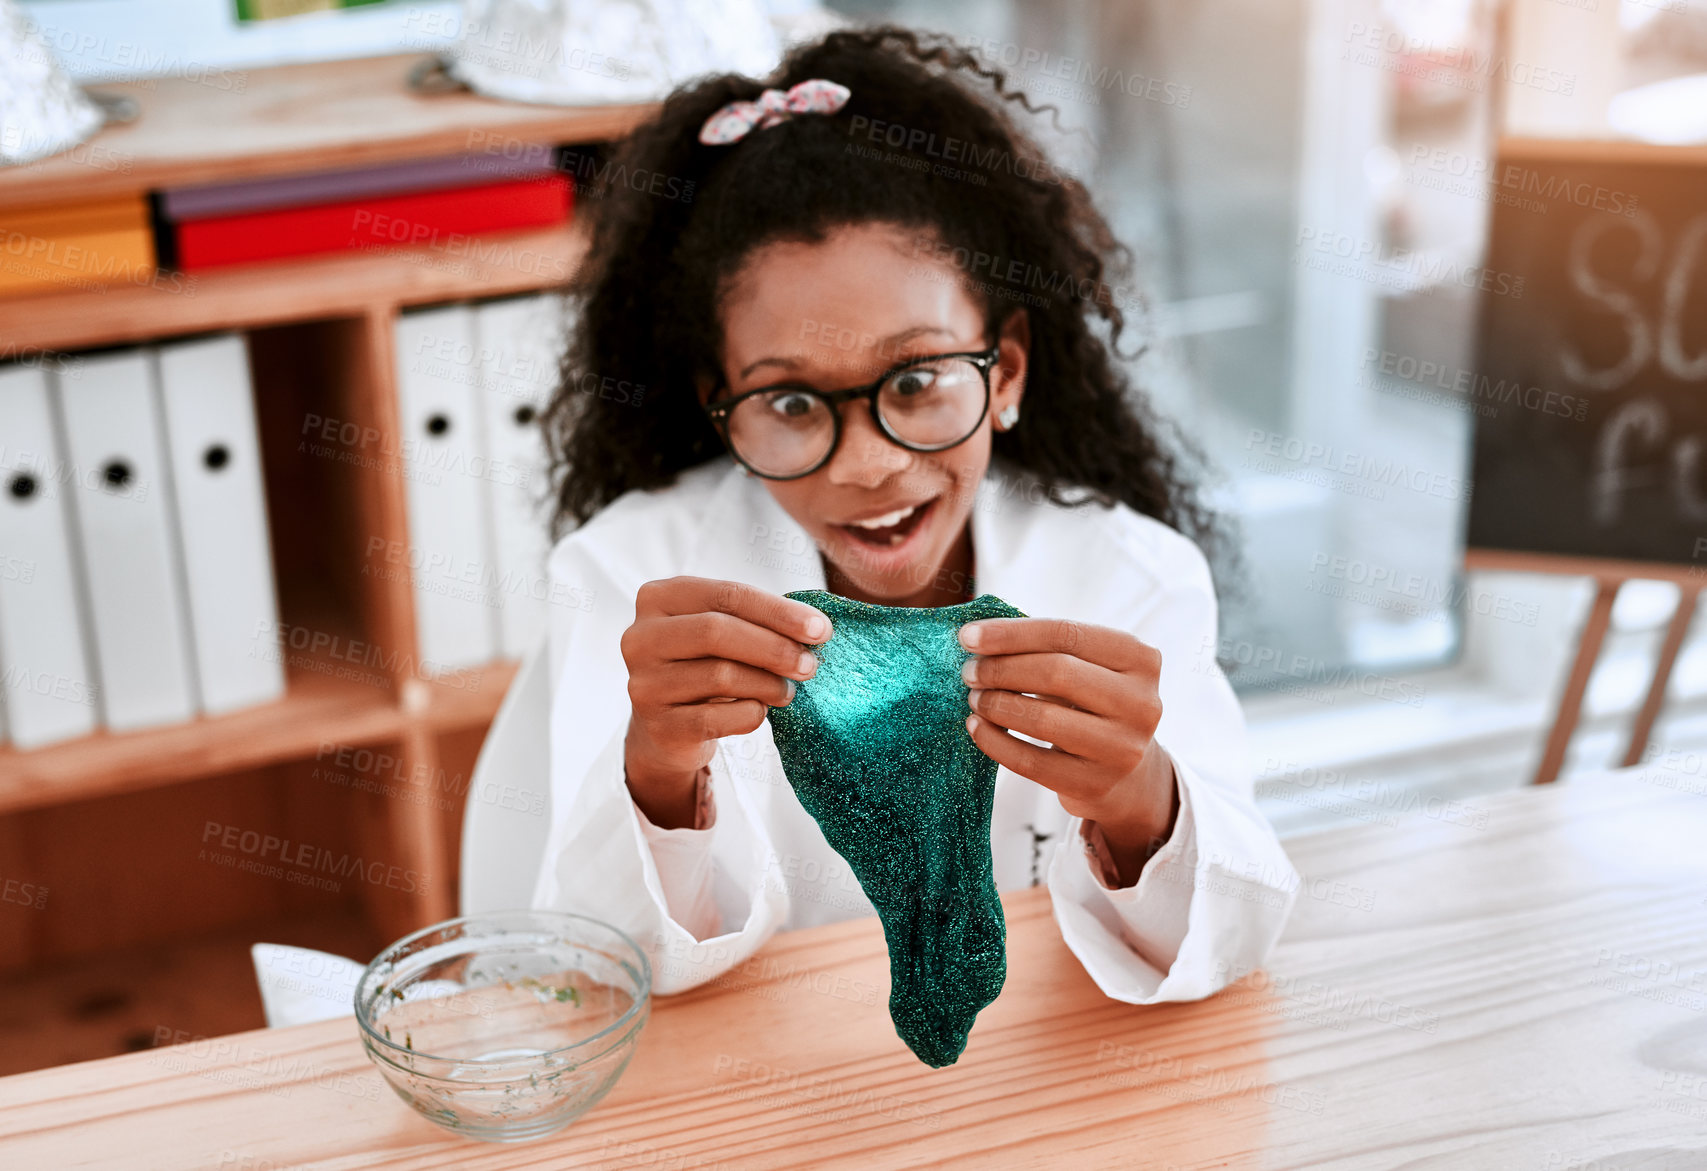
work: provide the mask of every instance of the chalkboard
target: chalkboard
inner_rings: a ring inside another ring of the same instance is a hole
[[[1474,403],[1473,489],[1467,543],[1477,548],[1619,560],[1707,565],[1707,151],[1699,149],[1533,142],[1509,145],[1490,175],[1490,230],[1479,316],[1476,368],[1458,381]]]

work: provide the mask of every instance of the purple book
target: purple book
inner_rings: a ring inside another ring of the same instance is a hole
[[[164,213],[169,220],[180,222],[280,208],[336,202],[354,198],[470,186],[553,172],[555,168],[551,147],[532,144],[520,150],[517,159],[485,154],[466,154],[409,161],[379,166],[297,174],[257,180],[179,188],[163,192]]]

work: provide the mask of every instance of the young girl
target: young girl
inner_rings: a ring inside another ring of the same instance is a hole
[[[1263,960],[1289,913],[1298,878],[1254,802],[1240,709],[1216,662],[1216,601],[1206,560],[1191,539],[1212,526],[1112,354],[1124,320],[1108,266],[1122,253],[1080,184],[1051,167],[1000,107],[1023,97],[953,44],[882,28],[834,33],[792,53],[769,83],[723,75],[677,90],[609,163],[609,190],[583,202],[594,226],[576,331],[546,424],[554,446],[562,538],[551,557],[552,578],[592,604],[553,617],[552,828],[534,903],[613,921],[649,949],[660,994],[699,985],[744,960],[776,931],[871,914],[872,907],[784,777],[766,718],[817,666],[811,649],[835,637],[827,616],[782,594],[814,588],[885,606],[938,607],[993,593],[1029,615],[965,625],[968,735],[998,766],[991,839],[998,890],[1047,884],[1064,940],[1108,996],[1135,1003],[1202,998]]]

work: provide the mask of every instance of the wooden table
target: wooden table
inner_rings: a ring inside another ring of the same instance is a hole
[[[575,1126],[542,1142],[504,1147],[461,1140],[424,1122],[383,1086],[361,1052],[350,1020],[224,1038],[0,1079],[0,1167],[15,1171],[95,1167],[140,1171],[313,1171],[458,1169],[875,1167],[1430,1168],[1702,1168],[1707,1156],[1707,777],[1631,771],[1473,802],[1371,812],[1371,823],[1289,842],[1305,884],[1271,968],[1202,1003],[1137,1008],[1104,999],[1062,943],[1040,889],[1008,897],[1010,977],[956,1066],[933,1071],[909,1055],[886,1018],[887,954],[875,919],[778,936],[746,973],[657,1004],[633,1064],[610,1098]]]

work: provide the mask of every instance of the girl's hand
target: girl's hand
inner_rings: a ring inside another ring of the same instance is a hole
[[[1179,802],[1172,762],[1152,738],[1163,712],[1158,693],[1161,652],[1123,631],[1074,621],[1028,617],[979,620],[960,628],[960,643],[974,654],[962,670],[970,689],[968,730],[979,749],[997,763],[1056,792],[1065,811],[1100,825],[1123,881],[1130,884],[1154,849],[1170,835]],[[1053,745],[1045,749],[1007,734],[1016,731]]]
[[[651,821],[662,828],[692,826],[695,778],[715,752],[715,739],[756,731],[770,706],[785,706],[795,694],[793,680],[810,679],[818,661],[806,648],[829,640],[831,621],[814,607],[737,582],[684,576],[647,582],[637,590],[635,622],[621,635],[621,649],[628,671],[632,714],[625,743],[626,782],[636,802]]]

